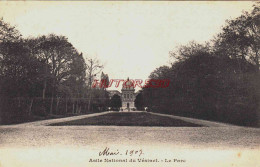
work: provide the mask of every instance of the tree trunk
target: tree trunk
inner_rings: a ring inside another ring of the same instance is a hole
[[[75,104],[73,100],[73,106],[72,113],[74,113],[74,108]]]
[[[33,99],[32,97],[29,108],[29,113],[27,114],[31,115],[31,111],[33,103]]]
[[[68,101],[66,96],[66,103],[65,110],[65,114],[67,114],[67,105]]]
[[[78,99],[77,97],[76,106],[76,113],[78,113],[79,108],[78,103]]]
[[[90,93],[88,103],[88,111],[92,110],[91,109],[91,101],[92,95],[91,90],[90,88]]]
[[[59,111],[59,107],[58,109],[59,103],[59,98],[57,98],[56,107],[56,114],[60,114]]]
[[[47,84],[47,77],[46,79],[47,71],[47,65],[48,61],[46,58],[45,66],[45,70],[44,83],[43,87],[42,98],[45,99],[46,90]]]
[[[51,116],[53,113],[53,103],[54,99],[52,95],[51,100],[50,113]]]
[[[53,107],[54,95],[55,83],[55,79],[53,79],[52,82],[52,94],[51,101],[50,114],[53,114]]]
[[[44,86],[43,84],[44,88],[43,86],[42,98],[45,99],[46,90],[47,82],[45,78],[44,82]]]
[[[81,112],[81,106],[79,106],[79,115]]]

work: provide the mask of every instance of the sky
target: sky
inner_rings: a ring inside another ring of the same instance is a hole
[[[251,11],[253,3],[248,1],[208,2],[160,1],[155,2],[153,1],[144,2],[138,1],[127,2],[117,1],[113,2],[97,1],[90,1],[86,2],[82,1],[73,2],[65,1],[54,2],[48,1],[10,1],[12,2],[0,1],[0,15],[5,21],[16,27],[24,37],[35,37],[52,33],[66,36],[78,51],[83,53],[85,58],[97,58],[104,66],[103,72],[108,74],[110,79],[125,79],[128,77],[132,79],[147,79],[150,73],[160,66],[169,64],[169,52],[179,46],[186,44],[190,41],[196,41],[200,43],[211,40],[213,36],[220,32],[221,28],[225,23],[225,20],[235,18],[241,15],[242,11]],[[114,87],[109,89],[115,89]]]

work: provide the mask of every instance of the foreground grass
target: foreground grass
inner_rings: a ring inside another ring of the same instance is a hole
[[[76,120],[71,121],[52,124],[50,125],[53,126],[60,126],[81,125],[102,125],[113,126],[111,125],[118,126],[153,126],[174,127],[197,127],[201,126],[191,123],[171,118],[162,116],[159,116],[153,115],[149,113],[132,113],[130,112],[126,113],[122,113],[116,112],[118,113],[111,113],[104,115],[92,117]]]

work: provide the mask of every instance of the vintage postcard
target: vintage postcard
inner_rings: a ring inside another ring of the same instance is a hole
[[[260,3],[256,1],[0,1],[0,167],[154,167],[260,167],[260,14]]]

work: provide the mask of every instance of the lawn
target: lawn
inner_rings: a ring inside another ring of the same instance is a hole
[[[90,125],[117,126],[151,126],[172,127],[199,127],[202,125],[198,125],[191,123],[171,118],[162,116],[153,115],[149,113],[140,113],[130,112],[126,113],[118,112],[116,113],[109,113],[104,115],[91,117],[83,119],[76,120],[64,122],[59,123],[51,124],[51,126],[56,126],[85,125]]]

